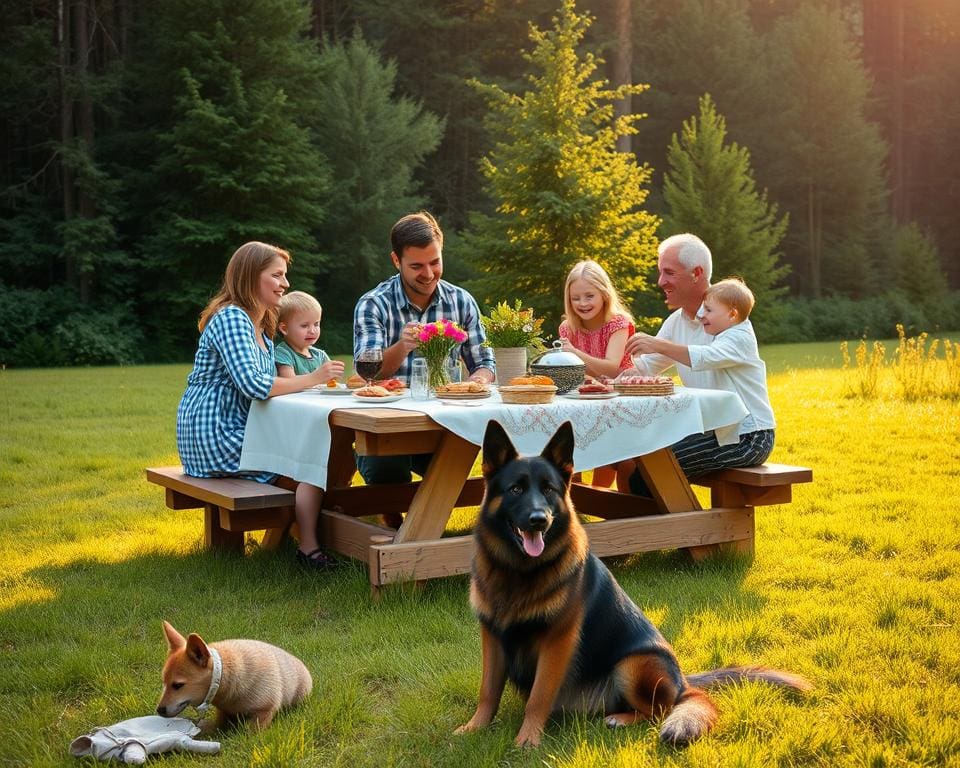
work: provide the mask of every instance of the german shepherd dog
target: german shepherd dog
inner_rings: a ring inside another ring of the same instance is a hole
[[[622,589],[604,564],[589,551],[588,538],[572,506],[569,491],[573,468],[574,434],[570,422],[562,424],[539,457],[521,458],[500,424],[489,422],[483,441],[483,467],[486,489],[476,529],[470,600],[481,625],[482,673],[478,704],[473,717],[456,732],[469,732],[488,725],[496,713],[507,678],[526,699],[524,719],[515,741],[519,745],[538,746],[546,720],[552,713],[561,710],[603,715],[610,728],[663,717],[660,739],[681,746],[706,734],[718,719],[716,705],[701,687],[724,681],[757,680],[805,691],[811,687],[805,679],[789,673],[761,668],[726,668],[684,677],[671,645]]]

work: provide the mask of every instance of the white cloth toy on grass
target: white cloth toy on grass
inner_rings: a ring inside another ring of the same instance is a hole
[[[200,741],[192,738],[201,731],[193,722],[185,718],[168,718],[152,715],[126,720],[111,726],[96,728],[88,734],[74,739],[70,746],[71,755],[78,757],[92,756],[101,761],[120,760],[128,764],[143,765],[149,755],[179,750],[210,754],[219,754],[220,742]]]

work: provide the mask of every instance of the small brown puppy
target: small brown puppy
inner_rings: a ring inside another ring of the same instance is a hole
[[[163,670],[163,691],[156,712],[163,717],[174,717],[191,705],[202,711],[212,704],[217,708],[216,729],[230,720],[252,718],[260,729],[268,726],[279,709],[299,704],[313,690],[311,673],[300,660],[278,647],[257,640],[239,639],[222,641],[208,645],[195,633],[185,638],[165,620],[162,625],[170,648]]]

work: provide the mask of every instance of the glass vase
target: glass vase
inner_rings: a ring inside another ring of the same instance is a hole
[[[428,369],[428,378],[430,390],[435,391],[437,387],[450,383],[450,375],[446,357],[442,360],[436,361],[428,361],[427,365]]]

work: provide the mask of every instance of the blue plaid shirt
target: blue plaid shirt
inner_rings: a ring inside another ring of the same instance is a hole
[[[463,359],[470,374],[481,367],[496,371],[492,349],[482,346],[486,338],[480,319],[478,304],[466,290],[440,279],[430,304],[422,311],[408,299],[401,282],[400,275],[396,274],[362,296],[356,306],[354,316],[354,358],[361,349],[385,348],[399,341],[404,326],[410,322],[425,324],[440,319],[456,322],[468,335],[467,341],[453,348],[451,359]],[[416,353],[411,351],[394,375],[409,382],[410,364]]]
[[[240,476],[263,482],[270,482],[276,475],[270,473],[238,472],[247,416],[252,399],[266,400],[272,387],[276,373],[273,343],[265,337],[267,351],[257,345],[253,323],[244,310],[230,304],[215,313],[201,334],[193,370],[188,377],[186,390],[180,402],[177,415],[177,445],[185,473],[195,477]]]

